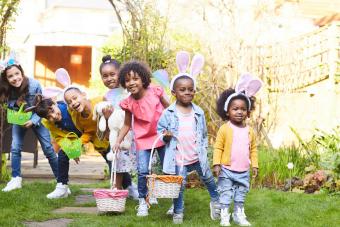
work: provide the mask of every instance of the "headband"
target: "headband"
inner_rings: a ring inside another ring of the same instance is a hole
[[[251,104],[250,97],[254,96],[260,89],[262,86],[262,81],[248,73],[244,73],[237,82],[235,88],[235,93],[229,96],[226,101],[224,106],[224,110],[227,111],[231,99],[239,95],[244,96],[247,100],[248,104],[248,111],[252,110],[251,109]]]
[[[190,56],[188,52],[184,51],[179,51],[176,56],[176,63],[179,70],[179,74],[178,74],[173,78],[172,79],[170,84],[170,88],[173,92],[174,88],[174,82],[178,79],[182,77],[188,77],[192,79],[194,83],[194,89],[196,90],[197,85],[196,78],[199,73],[200,73],[202,68],[203,68],[204,62],[204,57],[200,54],[195,54],[192,60],[190,67],[190,73],[186,72],[189,65],[190,60]]]

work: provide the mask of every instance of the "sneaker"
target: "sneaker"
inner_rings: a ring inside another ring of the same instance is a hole
[[[69,187],[68,188],[67,192],[69,196],[70,194],[71,196],[71,191]]]
[[[68,197],[69,193],[68,195],[68,185],[64,185],[61,183],[57,183],[55,190],[47,195],[46,197],[49,199],[53,199],[64,198]]]
[[[149,204],[152,205],[157,205],[158,203],[158,202],[157,198],[152,197],[150,198],[149,199]]]
[[[251,224],[247,221],[246,216],[244,212],[244,208],[238,208],[240,209],[236,209],[238,210],[232,214],[232,217],[235,223],[236,224],[240,226],[251,226]]]
[[[220,226],[230,226],[230,214],[228,210],[228,208],[223,208],[225,209],[221,209],[221,211],[220,218],[221,216]]]
[[[18,177],[12,177],[10,181],[7,183],[6,187],[1,190],[4,192],[8,192],[16,189],[20,189],[22,186],[22,177],[16,176]]]
[[[171,214],[171,216],[174,215],[174,205],[172,204],[171,206],[166,213],[166,214],[170,216]]]
[[[174,213],[173,216],[173,223],[176,224],[182,224],[183,222],[183,213],[179,213],[179,214]]]
[[[139,198],[139,203],[137,212],[137,216],[141,217],[148,216],[148,206],[144,198]]]
[[[138,194],[139,196],[138,191],[136,184],[132,183],[127,189],[128,189],[129,197],[133,199],[134,200],[138,200]]]
[[[220,214],[221,210],[220,205],[218,201],[216,201],[212,202],[214,201],[210,202],[210,216],[212,220],[216,220],[220,219]]]

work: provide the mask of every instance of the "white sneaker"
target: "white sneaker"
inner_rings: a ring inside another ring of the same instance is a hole
[[[144,198],[139,198],[139,203],[137,212],[137,216],[141,217],[148,216],[148,206]]]
[[[71,196],[71,191],[69,187],[68,188],[67,192],[69,196],[70,194]]]
[[[221,217],[220,226],[230,226],[230,214],[228,210],[228,208],[223,208],[225,209],[221,209]]]
[[[179,213],[179,214],[174,213],[173,218],[173,223],[176,224],[182,224],[183,222],[183,213]]]
[[[1,190],[4,192],[8,192],[16,189],[20,189],[22,186],[22,177],[16,176],[18,177],[12,177],[10,181],[7,183],[6,187]]]
[[[247,221],[246,216],[244,212],[244,208],[238,208],[240,209],[236,209],[238,210],[232,214],[232,217],[235,223],[236,224],[242,226],[251,226],[251,224]]]
[[[212,220],[216,220],[220,219],[220,214],[221,210],[220,203],[217,201],[213,201],[215,202],[210,202],[210,216]]]
[[[158,203],[158,202],[157,198],[152,197],[150,198],[149,199],[149,204],[152,205],[157,205]]]
[[[139,197],[138,190],[136,184],[132,183],[127,189],[128,189],[129,197],[133,199],[134,200],[138,200],[138,195]]]
[[[166,213],[167,215],[171,215],[171,217],[174,213],[174,206],[173,203]]]
[[[69,193],[68,195],[68,185],[64,185],[61,183],[57,183],[55,190],[47,195],[46,197],[49,199],[53,199],[64,198],[68,197]]]

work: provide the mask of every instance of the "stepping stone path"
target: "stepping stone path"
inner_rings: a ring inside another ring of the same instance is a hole
[[[73,221],[72,219],[60,218],[58,219],[52,219],[47,221],[41,222],[24,222],[23,224],[28,227],[50,227],[52,226],[65,227]]]
[[[64,208],[60,208],[53,211],[52,212],[56,214],[61,214],[76,213],[93,214],[98,214],[98,211],[96,207],[62,207]]]
[[[75,204],[77,205],[88,204],[86,203],[91,203],[95,202],[95,199],[91,193],[91,195],[87,194],[83,195],[80,195],[76,196],[75,200]]]

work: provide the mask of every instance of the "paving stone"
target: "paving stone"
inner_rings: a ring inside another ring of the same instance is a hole
[[[65,227],[73,221],[72,219],[60,218],[58,219],[52,219],[47,221],[41,222],[24,222],[23,224],[28,227],[50,227],[52,226]]]
[[[97,214],[98,212],[97,208],[95,207],[62,207],[64,208],[59,208],[53,211],[52,212],[56,214],[61,214],[74,213],[78,213],[93,214]]]
[[[83,192],[87,192],[88,194],[88,192],[92,193],[96,188],[81,188],[82,193]]]
[[[84,204],[91,203],[95,202],[95,199],[91,193],[90,195],[88,194],[84,195],[80,195],[76,196],[75,200],[75,204],[78,205]]]

